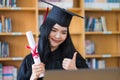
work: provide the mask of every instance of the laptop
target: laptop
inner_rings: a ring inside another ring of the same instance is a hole
[[[120,68],[118,69],[119,68],[115,69],[95,69],[97,70],[90,69],[86,69],[72,70],[55,70],[47,71],[46,70],[45,75],[43,80],[120,80]]]

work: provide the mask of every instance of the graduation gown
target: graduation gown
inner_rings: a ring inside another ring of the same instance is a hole
[[[30,54],[26,56],[23,61],[19,69],[18,76],[17,75],[17,80],[30,80],[30,79],[32,72],[32,64],[34,64],[33,57],[32,59],[32,54]],[[61,54],[62,53],[58,50],[54,50],[56,51],[50,53],[46,63],[45,65],[45,69],[48,70],[52,70],[55,69],[53,70],[57,69],[56,70],[60,69],[64,69],[62,67],[62,62],[64,58]],[[77,68],[88,68],[87,64],[86,63],[85,59],[82,58],[80,54],[77,54],[76,60],[76,64]],[[43,78],[39,78],[38,80],[43,80]]]

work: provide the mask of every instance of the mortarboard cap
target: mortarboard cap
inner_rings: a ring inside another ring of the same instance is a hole
[[[73,16],[77,16],[81,18],[83,18],[83,17],[71,12],[57,6],[43,0],[40,1],[48,4],[52,6],[53,6],[53,7],[49,13],[48,14],[46,20],[47,18],[51,19],[60,25],[64,27],[69,27],[71,21]]]

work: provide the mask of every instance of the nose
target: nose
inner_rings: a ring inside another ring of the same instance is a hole
[[[56,33],[55,38],[60,38],[60,33],[58,33],[60,32]]]

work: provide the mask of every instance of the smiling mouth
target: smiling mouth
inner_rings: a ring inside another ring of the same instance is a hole
[[[61,40],[56,40],[52,38],[50,39],[56,43],[59,43],[60,41]]]

